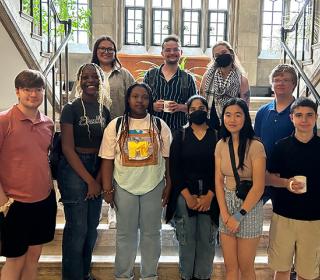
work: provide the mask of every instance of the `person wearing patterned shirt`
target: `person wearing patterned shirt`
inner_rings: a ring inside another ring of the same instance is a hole
[[[148,84],[152,90],[153,102],[153,108],[155,112],[155,115],[163,119],[168,125],[172,131],[179,129],[187,123],[187,114],[186,116],[187,108],[186,103],[189,98],[197,93],[195,82],[193,78],[190,74],[179,68],[179,61],[182,54],[179,38],[174,35],[170,35],[163,40],[161,54],[164,59],[164,63],[160,67],[149,70],[144,77],[144,82]]]
[[[227,41],[219,41],[212,48],[212,55],[213,59],[210,63],[207,70],[202,79],[200,89],[200,94],[206,98],[209,105],[210,119],[210,123],[214,128],[219,129],[221,122],[222,110],[227,101],[232,98],[238,97],[244,100],[249,108],[250,94],[250,90],[248,80],[245,76],[245,72],[235,52]]]

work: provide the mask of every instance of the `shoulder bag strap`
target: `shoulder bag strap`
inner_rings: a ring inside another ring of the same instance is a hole
[[[231,136],[230,137],[228,142],[230,157],[231,163],[234,175],[236,182],[237,186],[238,185],[240,184],[240,178],[236,168],[235,158],[233,144]]]

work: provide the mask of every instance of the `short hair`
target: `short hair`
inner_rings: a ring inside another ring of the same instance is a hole
[[[209,108],[207,100],[202,96],[200,95],[195,95],[191,96],[188,100],[186,104],[187,106],[187,110],[188,112],[190,108],[193,101],[196,100],[200,100],[201,102],[206,108],[208,110]]]
[[[315,102],[310,99],[306,97],[299,97],[293,102],[290,108],[290,113],[292,114],[297,107],[308,107],[312,109],[317,115],[317,110],[318,106]]]
[[[162,49],[164,48],[164,44],[170,41],[174,41],[175,42],[180,46],[181,46],[180,40],[178,36],[174,34],[172,34],[168,36],[163,39],[162,45]]]
[[[295,69],[292,65],[288,64],[279,64],[272,70],[269,76],[269,80],[271,85],[273,82],[273,78],[283,74],[283,73],[287,73],[291,74],[293,82],[296,87],[297,83],[297,74]]]
[[[45,88],[46,84],[46,80],[43,74],[39,71],[38,70],[26,69],[21,72],[16,76],[15,81],[15,87],[16,89],[23,88]]]

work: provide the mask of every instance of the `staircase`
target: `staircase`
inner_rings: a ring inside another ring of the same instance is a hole
[[[107,211],[108,207],[106,203],[103,203],[102,212],[102,219],[98,228],[98,237],[93,256],[92,267],[92,272],[97,280],[108,280],[114,279],[113,276],[115,249],[115,241],[116,229],[109,229],[107,222]],[[56,231],[54,240],[44,246],[41,258],[39,264],[39,273],[38,280],[61,280],[61,258],[62,237],[64,222],[63,206],[59,202],[58,209]],[[175,238],[174,229],[169,225],[163,223],[161,236],[162,246],[162,253],[160,258],[158,271],[159,279],[164,280],[176,280],[180,279],[178,268],[178,244]],[[272,214],[272,208],[271,203],[267,203],[264,207],[264,222],[263,231],[258,248],[255,264],[257,279],[265,280],[272,279],[273,273],[268,267],[267,262],[267,256],[268,236],[270,221]],[[216,245],[216,254],[213,265],[214,273],[211,279],[216,280],[220,280],[225,279],[225,273],[223,259],[220,246]],[[139,279],[139,270],[140,256],[139,252],[136,261],[135,271],[136,279]],[[1,263],[5,260],[2,257]]]

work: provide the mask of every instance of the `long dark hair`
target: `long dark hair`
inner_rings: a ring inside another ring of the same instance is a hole
[[[129,99],[134,88],[136,87],[140,87],[145,89],[147,93],[149,98],[149,102],[148,107],[146,112],[150,114],[149,133],[151,140],[152,138],[152,143],[154,143],[156,133],[158,136],[158,138],[161,148],[163,143],[161,135],[161,132],[157,126],[156,123],[153,108],[152,90],[151,89],[146,83],[140,83],[136,82],[127,89],[127,92],[125,96],[125,110],[123,116],[123,120],[121,124],[120,136],[118,141],[121,153],[122,155],[123,148],[127,139],[129,135],[129,118],[131,110],[129,103]]]
[[[115,43],[113,39],[109,36],[103,35],[97,39],[94,45],[92,53],[92,57],[91,62],[96,64],[100,66],[100,63],[98,59],[97,54],[98,48],[101,42],[106,40],[107,41],[111,42],[113,44],[114,52],[115,50],[114,57],[115,58],[114,61],[112,63],[112,67],[114,67],[116,63],[120,69],[122,66],[117,56],[117,48]]]
[[[226,141],[228,136],[229,137],[231,138],[231,133],[226,129],[224,121],[224,115],[227,107],[234,105],[238,105],[240,107],[244,114],[245,120],[244,119],[244,124],[239,133],[239,143],[238,152],[239,162],[238,169],[243,169],[244,167],[244,162],[245,154],[247,149],[250,145],[252,140],[255,139],[255,134],[253,129],[248,107],[245,101],[239,98],[233,98],[229,100],[228,100],[226,104],[224,106],[222,112],[222,117],[221,119],[222,121],[220,133],[223,140]]]

